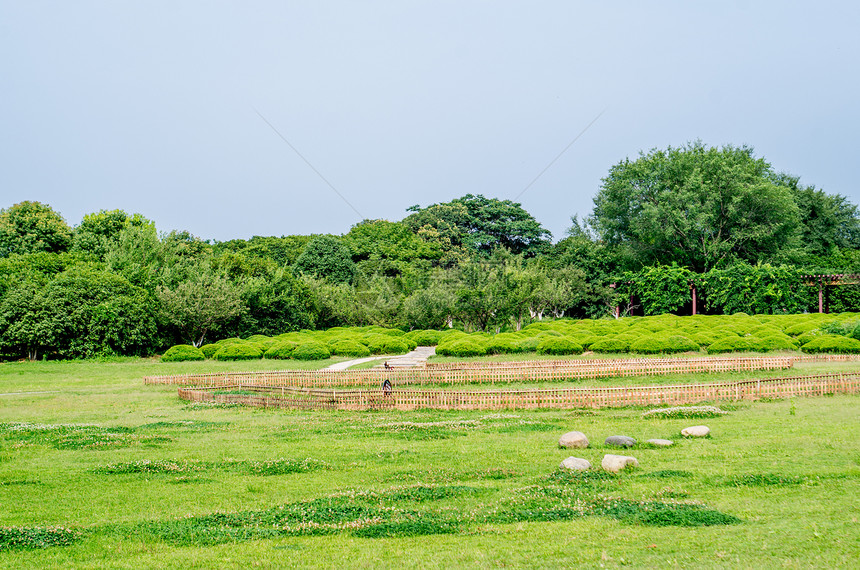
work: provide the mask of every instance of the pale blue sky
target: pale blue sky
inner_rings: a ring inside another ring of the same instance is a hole
[[[0,208],[28,199],[50,204],[75,226],[87,212],[117,208],[151,217],[160,230],[186,229],[203,238],[223,240],[261,235],[343,233],[361,219],[256,115],[259,110],[365,218],[403,219],[406,207],[446,201],[471,192],[511,200],[601,111],[606,111],[518,201],[560,240],[573,214],[588,215],[602,178],[612,165],[641,151],[700,139],[708,145],[751,145],[777,169],[802,176],[802,181],[860,202],[856,161],[860,139],[860,4],[855,2],[723,1],[672,2],[514,1],[171,1],[0,0]]]

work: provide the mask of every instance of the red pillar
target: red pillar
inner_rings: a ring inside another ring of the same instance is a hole
[[[696,315],[697,313],[697,299],[696,288],[694,284],[691,284],[692,294],[692,315]]]
[[[823,313],[824,312],[823,307],[824,309],[823,302],[823,280],[822,278],[819,282],[818,302],[819,304],[819,313]]]

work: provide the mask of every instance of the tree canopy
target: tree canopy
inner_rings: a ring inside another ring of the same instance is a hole
[[[63,218],[50,207],[35,201],[25,201],[0,211],[0,257],[6,257],[12,254],[21,254],[41,252],[59,253],[68,250],[71,244],[72,236],[72,231]]]
[[[697,272],[728,265],[737,260],[753,263],[778,259],[781,254],[799,246],[800,212],[790,189],[779,182],[770,165],[763,159],[754,157],[753,148],[728,146],[708,148],[699,141],[680,147],[642,153],[636,161],[626,159],[612,167],[594,200],[595,205],[592,221],[600,236],[608,245],[629,249],[638,266],[673,263]]]

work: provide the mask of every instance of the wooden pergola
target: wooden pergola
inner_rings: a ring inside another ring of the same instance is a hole
[[[810,274],[801,276],[804,285],[809,286],[818,286],[818,313],[824,313],[824,287],[831,286],[854,285],[860,285],[860,274]],[[697,292],[695,283],[691,281],[689,285],[690,287],[692,299],[692,314],[697,315]],[[616,305],[615,312],[616,318],[620,317],[621,311],[621,307]],[[618,284],[612,283],[610,288],[616,288]]]
[[[818,286],[818,297],[819,313],[824,313],[824,298],[823,293],[826,286],[856,285],[860,284],[860,274],[812,274],[801,276],[806,286]]]

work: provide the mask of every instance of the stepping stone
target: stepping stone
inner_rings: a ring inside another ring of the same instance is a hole
[[[628,467],[639,467],[638,461],[634,457],[606,454],[602,460],[601,465],[604,470],[614,473],[617,473]]]
[[[685,437],[705,437],[709,435],[710,431],[709,427],[705,426],[691,426],[681,430],[681,435]]]
[[[572,456],[567,458],[561,463],[560,467],[563,468],[576,471],[586,471],[592,467],[591,463],[585,459],[573,457]]]
[[[627,448],[634,446],[638,442],[633,438],[628,436],[618,435],[607,437],[605,441],[605,445]]]
[[[673,441],[665,439],[651,439],[647,440],[648,444],[658,447],[668,447],[673,445],[674,443]]]
[[[577,431],[572,431],[564,434],[559,440],[559,446],[569,448],[587,448],[589,445],[589,441],[584,433]]]

